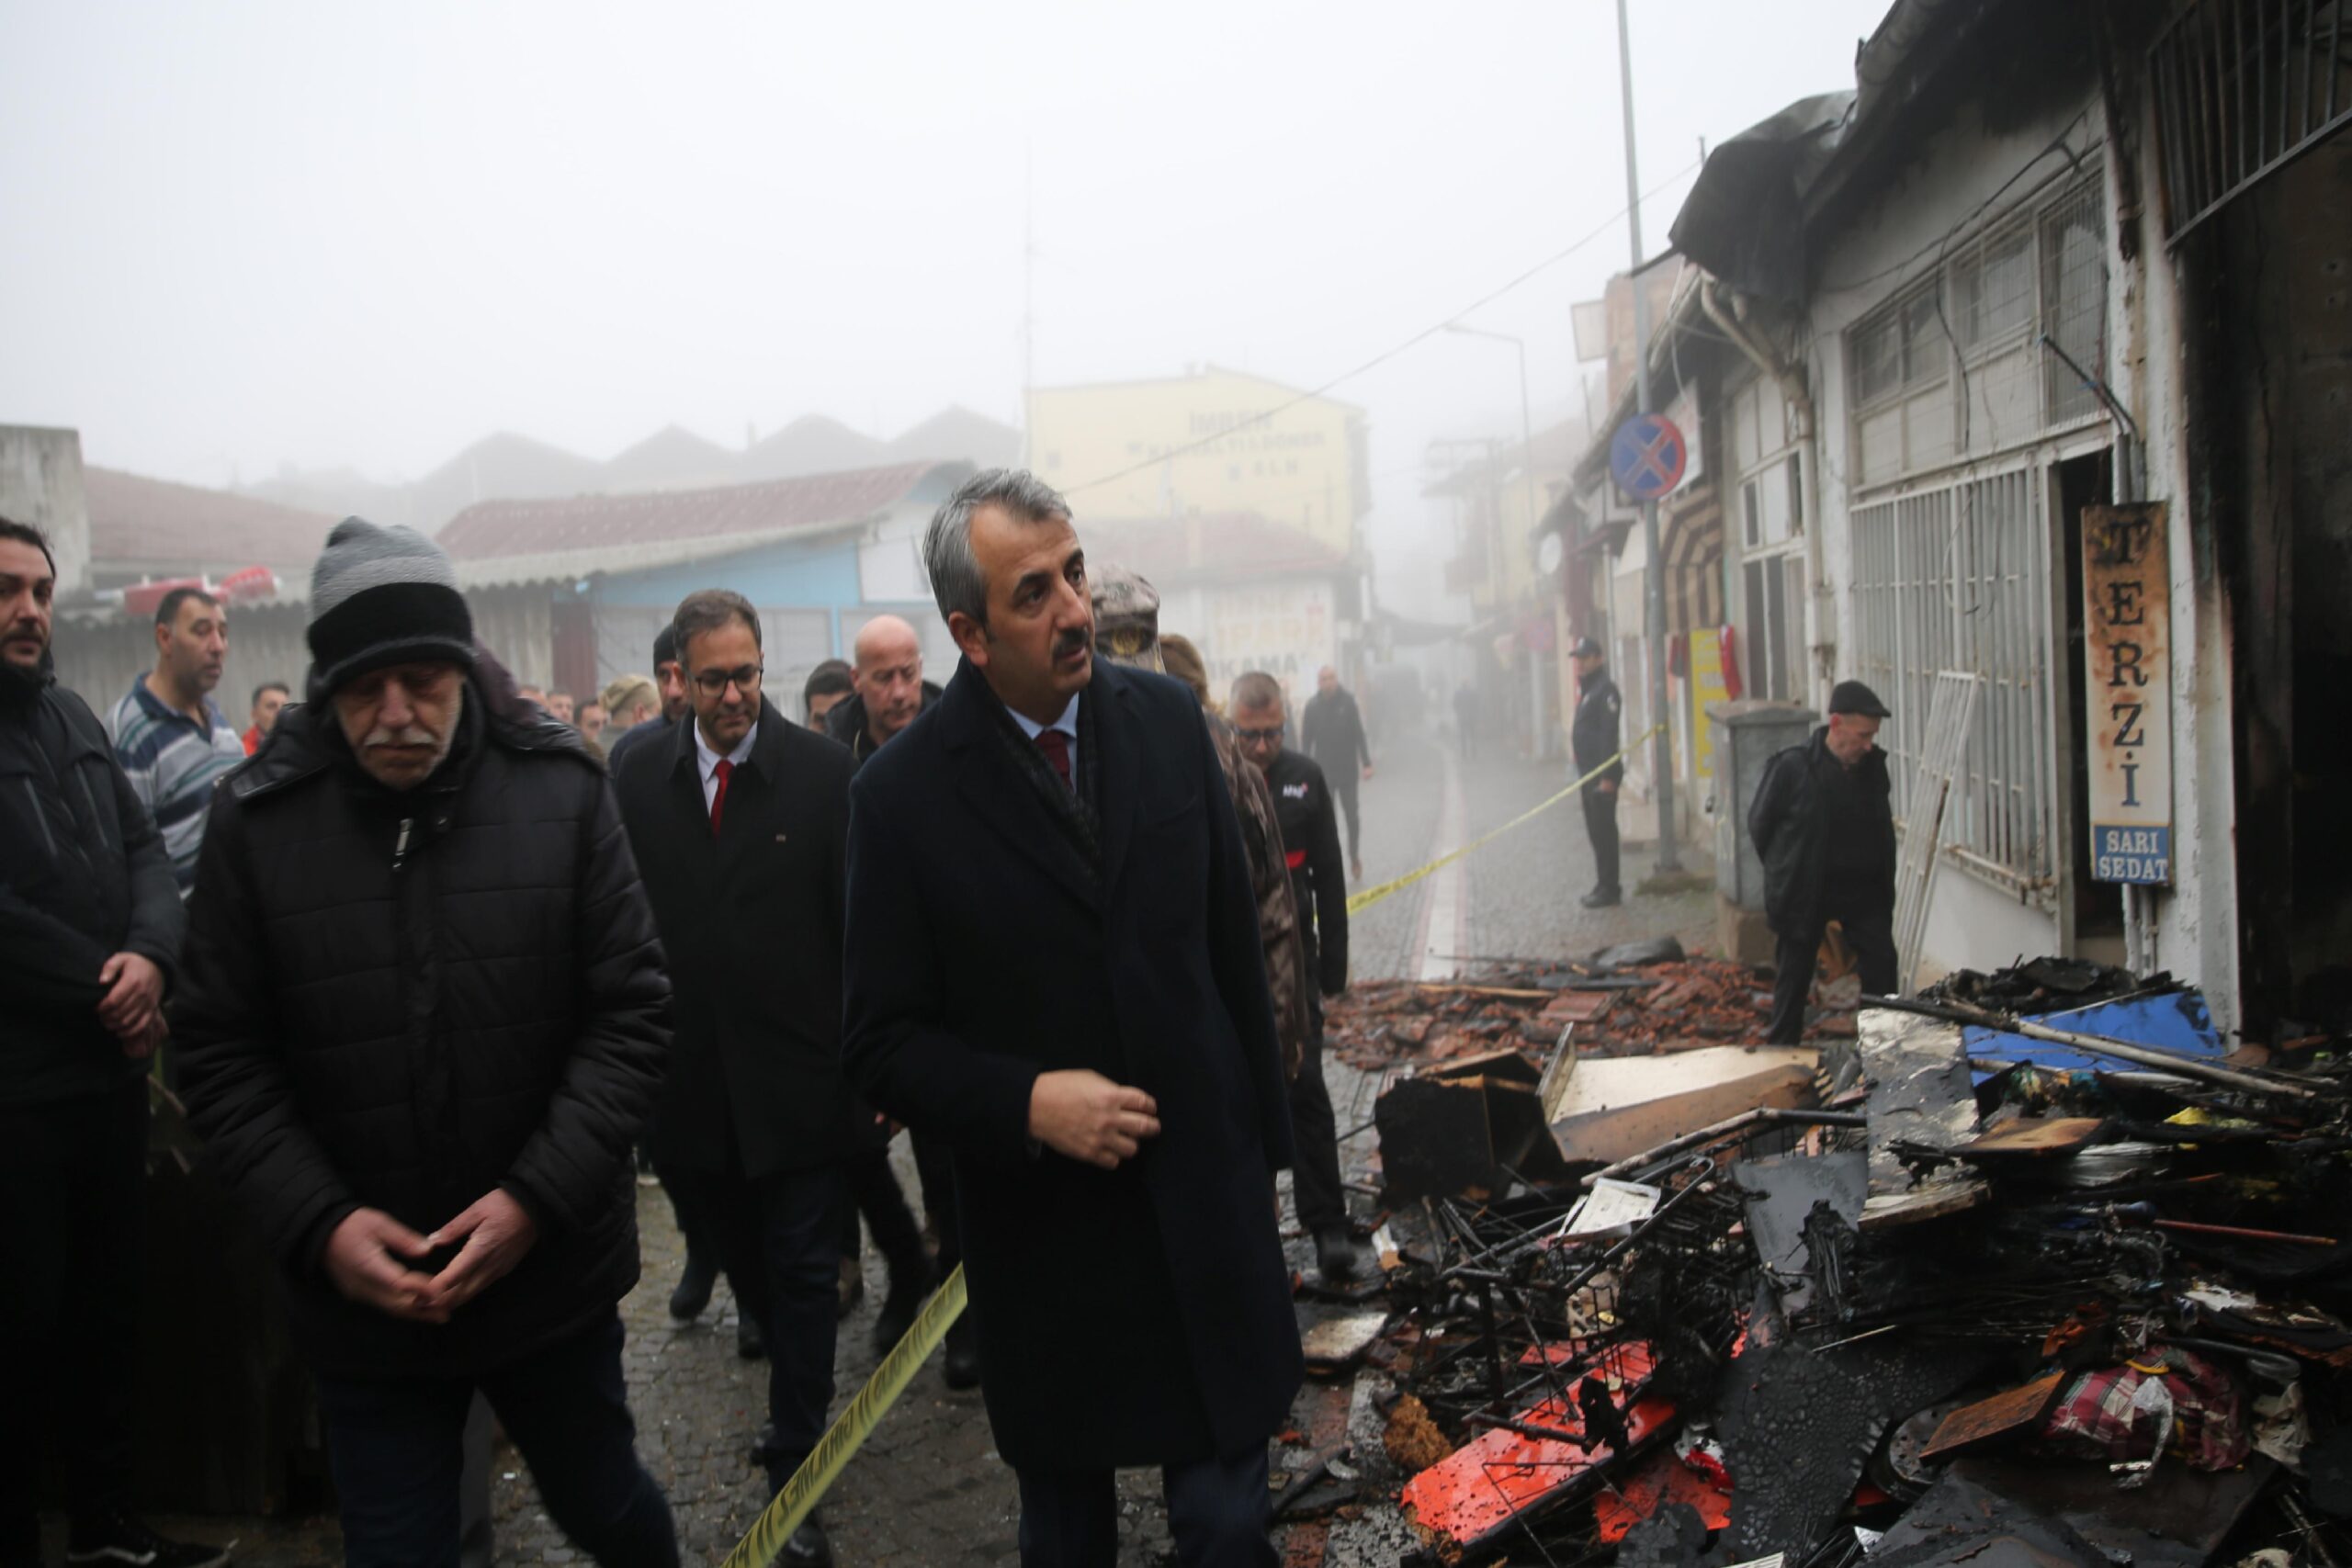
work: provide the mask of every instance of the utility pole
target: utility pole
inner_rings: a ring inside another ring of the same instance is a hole
[[[1658,821],[1657,871],[1664,875],[1680,872],[1677,842],[1670,715],[1666,651],[1665,601],[1657,502],[1645,501],[1641,507],[1646,558],[1645,613],[1653,722],[1663,725],[1654,740],[1653,785]],[[1634,325],[1636,415],[1652,412],[1648,371],[1649,311],[1645,282],[1632,68],[1626,0],[1616,0],[1624,137]]]
[[[1022,360],[1022,464],[1024,468],[1035,467],[1033,427],[1034,423],[1035,273],[1035,245],[1034,234],[1034,141],[1024,146],[1023,277],[1023,296],[1020,332]]]

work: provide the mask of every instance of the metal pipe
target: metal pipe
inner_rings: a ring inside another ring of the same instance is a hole
[[[1600,1179],[1620,1178],[1626,1172],[1673,1156],[1693,1147],[1719,1140],[1751,1125],[1777,1123],[1860,1128],[1866,1125],[1866,1117],[1860,1113],[1767,1108],[1754,1109],[1674,1139],[1616,1162],[1583,1178],[1580,1185],[1589,1189]]]
[[[1650,716],[1660,725],[1654,746],[1653,798],[1658,819],[1657,870],[1668,875],[1681,871],[1677,843],[1670,700],[1667,670],[1663,554],[1659,543],[1657,502],[1651,500],[1641,506],[1646,558],[1645,615],[1650,668]],[[1632,265],[1627,277],[1633,288],[1636,415],[1652,412],[1648,368],[1650,321],[1644,277],[1634,107],[1626,0],[1616,0]]]
[[[2243,1092],[2315,1101],[2324,1098],[2319,1091],[2304,1086],[2277,1081],[2127,1042],[2053,1028],[2028,1019],[1956,1004],[1865,995],[1860,1000],[1865,1007],[1879,1007],[2062,1044],[2086,1054],[2127,1061],[2176,1077],[2195,1078]]]
[[[1823,467],[1819,450],[1816,411],[1801,370],[1784,363],[1753,334],[1734,300],[1731,310],[1722,304],[1723,284],[1708,278],[1700,285],[1700,303],[1704,313],[1762,373],[1772,378],[1797,413],[1800,425],[1798,455],[1804,467],[1801,480],[1804,516],[1796,520],[1804,536],[1808,604],[1804,615],[1812,633],[1804,692],[1808,699],[1831,672],[1819,656],[1822,649],[1834,648],[1836,639],[1828,621],[1832,607],[1826,589],[1826,549],[1821,525],[1820,488]],[[1725,581],[1726,606],[1732,603],[1731,581]]]

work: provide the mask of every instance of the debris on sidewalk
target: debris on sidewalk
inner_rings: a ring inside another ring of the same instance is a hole
[[[1374,1103],[1386,1202],[1394,1204],[1438,1195],[1484,1197],[1505,1190],[1514,1180],[1534,1185],[1555,1184],[1569,1174],[1559,1147],[1554,1141],[1538,1092],[1539,1069],[1526,1055],[1509,1051],[1440,1064],[1394,1083]]]
[[[2121,1029],[2143,1002],[2192,1023],[2203,1011],[2196,993],[2071,962],[2041,961],[1951,983],[1939,998],[1861,1008],[1856,1032],[1796,1054],[1703,1043],[1675,1051],[1612,1021],[1712,1006],[1757,984],[1744,968],[1692,958],[1638,966],[1642,987],[1572,988],[1627,977],[1589,965],[1527,969],[1482,990],[1398,987],[1351,1021],[1446,1048],[1469,1025],[1552,1019],[1553,1051],[1498,1067],[1490,1048],[1472,1073],[1395,1077],[1381,1108],[1394,1253],[1385,1457],[1403,1469],[1395,1495],[1430,1560],[1710,1564],[1777,1558],[1789,1568],[1938,1568],[1962,1562],[2170,1568],[2224,1562],[2352,1565],[2352,1065],[2343,1042],[2306,1040],[2271,1060],[2223,1059],[2195,1033],[2106,1036],[2083,1025],[2090,1007]],[[1457,1151],[1386,1146],[1441,1135],[1415,1099],[1485,1107],[1501,1085],[1521,1107],[1534,1061],[1562,1176],[1532,1177],[1480,1122]],[[2063,1066],[2013,1050],[2035,1030],[2068,1035],[2078,1063]],[[1411,1171],[1475,1170],[1487,1181],[1396,1180],[1399,1155]],[[1787,1072],[1785,1098],[1755,1095],[1755,1077]]]
[[[1435,1063],[1504,1048],[1532,1048],[1547,1055],[1568,1030],[1585,1056],[1641,1055],[1720,1044],[1748,1045],[1761,1043],[1770,1005],[1770,980],[1744,964],[1702,955],[1686,955],[1671,939],[1663,943],[1625,944],[1580,960],[1497,968],[1472,982],[1361,981],[1328,1006],[1326,1047],[1363,1071]],[[1830,1036],[1851,1032],[1852,1014],[1833,1012],[1816,1027],[1816,1033]]]

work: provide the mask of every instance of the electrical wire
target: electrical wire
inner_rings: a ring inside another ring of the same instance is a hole
[[[1325,395],[1447,330],[1454,322],[1512,292],[1608,233],[1632,209],[1620,209],[1593,230],[1563,249],[1533,264],[1513,278],[1454,311],[1442,320],[1325,382],[1208,436],[1166,449],[1144,460],[1082,483],[1064,487],[1065,494],[1079,494],[1158,467],[1174,457],[1215,445],[1243,430],[1266,423],[1291,409]],[[1642,194],[1645,201],[1663,192],[1703,165],[1703,157],[1681,167]]]
[[[2087,107],[2075,115],[2052,141],[2026,161],[1995,190],[1938,238],[1894,263],[1865,276],[1836,283],[1823,282],[1811,290],[1814,297],[1854,292],[1905,270],[1932,252],[1940,253],[1961,231],[1969,227],[2039,164],[2054,153],[2064,153],[2078,174],[2084,156],[2104,148],[2104,138],[2095,139],[2078,151],[2069,146],[2066,140],[2082,126],[2090,112]]]

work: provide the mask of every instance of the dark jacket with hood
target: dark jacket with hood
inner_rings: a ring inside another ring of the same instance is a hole
[[[192,899],[183,993],[171,1011],[186,1101],[211,1163],[283,1265],[296,1338],[320,1371],[333,1376],[468,1375],[522,1357],[609,1314],[639,1276],[632,1146],[663,1071],[669,989],[660,947],[610,787],[573,730],[519,700],[504,672],[484,655],[468,682],[457,741],[443,766],[412,791],[390,791],[360,770],[322,694],[286,712],[257,754],[224,778],[212,802]],[[400,1320],[342,1296],[321,1268],[327,1236],[356,1207],[374,1207],[426,1234],[499,1187],[537,1219],[538,1236],[515,1269],[438,1325]]]
[[[1872,908],[1883,902],[1891,913],[1894,840],[1885,753],[1874,747],[1843,781],[1830,772],[1844,767],[1827,750],[1826,725],[1803,744],[1780,750],[1767,764],[1748,813],[1748,829],[1765,871],[1767,916],[1772,930],[1783,935],[1801,936],[1817,930],[1826,917],[1829,835],[1856,835],[1878,848],[1876,859],[1888,872],[1883,892],[1875,887],[1866,890]],[[1856,808],[1853,819],[1833,821],[1835,797],[1850,798]]]
[[[152,818],[130,788],[101,724],[80,696],[56,684],[47,652],[35,674],[0,666],[0,984],[6,985],[10,1018],[0,1036],[0,1107],[28,1107],[100,1093],[141,1076],[145,1063],[128,1057],[97,1017],[100,969],[116,952],[138,953],[159,965],[170,995],[186,920],[168,858]]]
[[[865,705],[861,694],[853,694],[826,713],[826,735],[850,748],[857,764],[861,767],[878,749],[870,732]],[[922,699],[917,716],[931,708],[942,696],[942,687],[925,680],[922,684]]]

